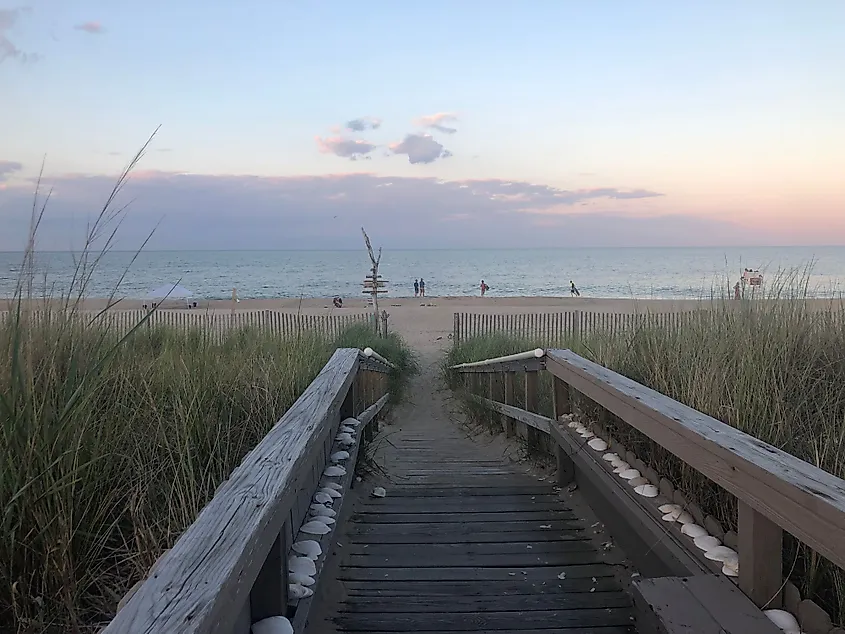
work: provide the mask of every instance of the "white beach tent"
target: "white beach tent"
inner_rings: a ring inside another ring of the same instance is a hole
[[[166,284],[148,292],[146,299],[160,305],[162,301],[169,301],[174,300],[178,302],[184,302],[189,305],[190,301],[193,297],[193,292],[177,284]]]

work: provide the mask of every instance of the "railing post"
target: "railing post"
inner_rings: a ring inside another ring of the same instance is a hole
[[[776,608],[781,606],[782,566],[783,532],[780,527],[742,501],[738,499],[738,543],[739,565],[739,586],[759,607]]]
[[[255,623],[263,619],[273,616],[287,616],[288,592],[288,575],[286,533],[284,525],[274,542],[250,592],[250,615],[251,623]]]
[[[510,405],[515,405],[515,372],[505,372],[504,377],[505,381],[504,390],[504,403]],[[514,434],[514,424],[512,419],[504,415],[503,420],[504,431],[506,437],[512,437]]]
[[[553,394],[554,424],[559,424],[562,415],[571,413],[570,386],[557,376],[553,376]],[[557,481],[559,486],[563,486],[571,483],[574,479],[574,463],[564,449],[559,443],[555,443],[555,452],[557,467]]]
[[[525,372],[524,386],[525,388],[525,409],[530,412],[537,413],[538,407],[538,392],[539,374],[537,370]],[[538,444],[537,439],[537,430],[529,426],[526,429],[526,440],[530,449]]]
[[[496,402],[504,402],[504,386],[501,373],[489,373],[489,400]],[[492,415],[491,422],[495,425],[497,419],[500,426],[505,427],[503,422],[507,417],[503,414],[499,414],[491,410]]]

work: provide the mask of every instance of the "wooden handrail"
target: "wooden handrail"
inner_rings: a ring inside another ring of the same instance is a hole
[[[451,369],[458,370],[489,365],[501,364],[513,361],[518,361],[542,358],[546,353],[541,347],[533,350],[489,359],[476,362],[466,363],[451,366]]]
[[[823,470],[756,438],[567,350],[548,350],[546,367],[551,373],[650,438],[764,516],[840,567],[845,568],[845,481]]]
[[[584,443],[555,421],[561,416],[572,412],[572,399],[579,395],[628,424],[736,497],[738,509],[737,549],[739,556],[739,587],[759,606],[777,607],[783,584],[783,530],[789,533],[834,564],[845,569],[845,481],[769,444],[567,350],[548,349],[541,366],[554,376],[553,395],[554,419],[536,414],[536,387],[539,367],[519,368],[517,363],[482,362],[452,366],[456,373],[489,372],[489,398],[470,393],[471,400],[504,417],[504,431],[509,435],[515,421],[537,430],[549,432],[556,448],[559,486],[571,481],[575,459],[584,473],[604,473],[604,469],[593,469],[581,456]],[[526,409],[513,407],[513,372],[526,370]],[[608,499],[619,505],[627,496],[617,495],[605,487]],[[694,570],[677,558],[677,549],[665,551],[684,569]],[[494,372],[505,372],[505,391],[501,391]],[[645,533],[661,529],[640,524]],[[629,510],[643,503],[628,495],[633,502]],[[476,378],[468,383],[468,387],[479,386]]]
[[[253,586],[269,555],[280,559],[281,588],[287,588],[286,565],[287,555],[280,535],[299,505],[305,478],[313,473],[316,463],[324,463],[340,421],[341,407],[357,394],[352,388],[359,368],[360,350],[349,348],[337,350],[315,379],[269,432],[218,489],[214,497],[159,562],[153,575],[148,578],[104,630],[108,634],[143,633],[147,634],[231,632],[248,606]],[[276,598],[283,607],[285,591]]]

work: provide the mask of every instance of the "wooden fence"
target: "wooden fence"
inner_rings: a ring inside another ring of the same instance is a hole
[[[680,328],[707,311],[696,311],[657,313],[615,313],[574,310],[554,313],[499,314],[477,313],[454,313],[453,340],[457,343],[475,337],[499,334],[513,336],[529,340],[539,345],[558,345],[585,335],[600,332],[615,334],[646,326],[656,326],[668,329]]]
[[[285,337],[307,331],[320,333],[334,338],[352,325],[363,323],[372,323],[373,313],[352,313],[320,315],[306,315],[267,310],[228,312],[214,312],[202,310],[181,309],[177,310],[160,309],[155,311],[137,310],[110,310],[100,313],[89,311],[80,311],[73,314],[73,319],[83,323],[101,323],[116,333],[123,335],[146,319],[144,327],[166,326],[182,331],[197,329],[223,338],[227,332],[248,328],[255,328],[281,337]],[[27,319],[39,321],[65,319],[65,313],[58,311],[33,311],[25,313]],[[4,310],[0,315],[0,325],[14,318],[14,314]]]
[[[800,619],[801,631],[810,634],[839,634],[828,615],[810,599],[803,599],[783,568],[785,531],[839,568],[845,568],[845,481],[760,440],[566,350],[542,350],[453,366],[452,382],[485,413],[493,427],[524,438],[529,447],[556,454],[559,486],[574,483],[640,570],[650,569],[649,579],[634,581],[635,596],[651,605],[656,615],[675,620],[673,625],[700,618],[695,632],[777,632],[758,610],[759,623],[735,621],[749,597],[759,608],[784,608]],[[619,438],[637,432],[734,497],[737,505],[736,534],[724,527],[697,504],[699,491],[682,491],[619,442]],[[540,404],[541,373],[550,375],[547,402]],[[693,631],[664,623],[661,632]],[[710,540],[693,545],[693,537],[708,535]],[[715,561],[715,548],[731,548],[718,553],[724,560]],[[734,618],[731,625],[713,620]],[[746,596],[738,595],[733,580]],[[666,512],[678,514],[671,518],[663,517]],[[743,612],[750,617],[753,606]]]
[[[353,484],[356,460],[364,438],[371,437],[379,416],[389,399],[387,375],[391,367],[368,349],[369,356],[356,349],[338,349],[317,377],[265,437],[236,468],[193,523],[155,565],[154,571],[135,591],[103,632],[107,634],[143,633],[148,634],[249,634],[252,624],[273,616],[289,617],[297,633],[303,631],[313,597],[297,598],[289,595],[289,556],[297,555],[290,546],[303,540],[317,541],[321,548],[312,577],[319,577],[331,547],[335,523],[325,535],[314,534],[314,529],[301,530],[314,519],[308,516],[310,507],[331,489],[341,494],[331,505],[338,518],[344,498]],[[347,424],[355,425],[353,434],[338,433]],[[339,458],[339,450],[349,455]]]

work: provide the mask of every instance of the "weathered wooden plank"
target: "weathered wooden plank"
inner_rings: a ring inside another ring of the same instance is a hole
[[[779,526],[740,500],[738,504],[738,546],[740,571],[739,576],[739,587],[758,605],[777,609],[781,605],[783,537],[783,531]]]
[[[429,509],[445,508],[449,509],[453,507],[464,508],[475,506],[488,506],[519,505],[529,510],[537,510],[536,504],[553,504],[555,509],[564,508],[558,494],[554,492],[533,494],[511,495],[504,494],[499,496],[491,495],[483,496],[475,495],[468,491],[464,495],[442,496],[394,496],[392,489],[391,496],[376,500],[367,500],[358,505],[357,509],[392,509],[396,507],[423,507]]]
[[[571,512],[550,510],[552,511],[537,511],[501,512],[497,511],[466,513],[460,513],[460,522],[469,523],[515,522],[534,523],[538,529],[540,525],[548,524],[555,520],[567,520],[571,521],[577,519]],[[351,522],[363,522],[375,524],[411,524],[422,523],[435,524],[456,522],[455,512],[437,513],[422,512],[418,513],[358,513],[352,518]]]
[[[634,634],[635,629],[633,625],[629,626],[595,627],[568,626],[564,625],[559,627],[536,629],[526,629],[522,628],[517,630],[508,629],[502,630],[503,629],[496,630],[496,634]],[[479,631],[462,629],[463,630],[415,630],[413,634],[464,634],[468,631]],[[336,630],[341,633],[357,631],[357,630],[341,629]],[[388,631],[378,633],[381,634],[401,634],[398,632]]]
[[[441,530],[416,533],[386,533],[382,532],[360,533],[348,533],[352,544],[407,544],[411,545],[424,544],[442,544],[446,543],[460,546],[470,544],[502,544],[503,540],[518,542],[530,542],[536,545],[546,542],[581,541],[589,540],[583,529],[571,529],[567,531],[548,530],[529,532],[511,532],[504,536],[501,532],[485,532],[469,531],[462,532]]]
[[[507,580],[490,581],[478,580],[450,581],[439,580],[429,581],[373,580],[361,581],[346,580],[342,582],[347,597],[438,597],[503,596],[507,595],[532,596],[589,593],[609,592],[619,590],[619,585],[615,578],[610,576],[600,576],[594,581],[589,577],[558,579],[537,582],[520,578],[515,575]]]
[[[371,614],[346,613],[337,618],[339,626],[349,631],[382,632],[417,632],[423,629],[435,630],[452,629],[462,631],[479,631],[488,632],[505,629],[545,628],[550,624],[560,628],[568,626],[590,627],[605,626],[624,626],[632,624],[632,611],[625,608],[603,609],[550,610],[498,612],[490,611],[474,613],[471,617],[465,614],[447,612]]]
[[[344,607],[352,613],[437,612],[470,613],[474,612],[495,611],[563,610],[593,608],[622,608],[631,606],[631,599],[626,593],[618,591],[608,592],[584,592],[561,596],[549,594],[541,595],[513,595],[461,596],[420,596],[408,597],[400,601],[375,598],[350,597],[345,600]]]
[[[359,352],[355,349],[339,349],[309,386],[266,436],[244,459],[170,551],[162,558],[156,574],[145,582],[105,629],[108,634],[122,634],[126,632],[167,633],[178,631],[182,634],[220,632],[230,629],[241,607],[248,599],[251,588],[296,499],[297,491],[294,485],[296,474],[310,466],[306,461],[314,448],[321,445],[328,430],[323,423],[337,415],[356,372]]]
[[[489,567],[484,568],[472,567],[448,567],[426,568],[411,567],[405,568],[371,567],[343,567],[339,573],[339,578],[343,580],[364,581],[386,580],[401,581],[491,581],[498,580],[507,581],[518,577],[527,582],[558,580],[559,573],[565,573],[568,579],[614,576],[612,566],[604,564],[583,564],[585,565],[545,566]]]
[[[358,513],[401,514],[426,513],[431,515],[442,514],[446,513],[452,515],[457,512],[461,512],[462,516],[467,513],[535,512],[544,511],[561,511],[562,505],[558,500],[530,500],[503,501],[497,505],[494,497],[484,501],[472,500],[427,498],[421,503],[412,499],[404,500],[398,500],[381,505],[377,504],[371,504],[361,505],[358,509]]]
[[[421,499],[431,497],[439,498],[444,497],[454,497],[458,498],[469,497],[524,496],[555,495],[554,489],[551,485],[547,486],[527,485],[513,485],[498,487],[479,486],[475,487],[408,487],[404,485],[390,489],[390,498],[408,497]]]
[[[502,414],[536,429],[541,432],[548,433],[549,418],[517,407],[496,402],[486,398],[470,394],[469,397],[476,402]]]
[[[595,546],[588,539],[572,540],[536,541],[531,539],[523,541],[514,540],[511,535],[507,542],[471,543],[451,543],[446,539],[430,544],[411,543],[398,545],[383,543],[364,544],[354,541],[344,548],[344,554],[378,556],[418,556],[422,560],[430,555],[447,556],[516,554],[570,553],[577,552],[595,552]]]
[[[537,372],[545,369],[545,360],[542,358],[535,358],[526,360],[503,362],[496,362],[484,365],[456,368],[454,371],[460,374],[483,374],[507,372]]]
[[[554,374],[671,452],[676,456],[840,567],[845,567],[845,481],[743,432],[566,350],[549,350],[547,354],[547,367]]]
[[[730,634],[782,634],[781,630],[774,625],[751,600],[742,593],[731,581],[720,575],[703,575],[682,579],[682,582],[696,599],[709,610],[721,627]]]
[[[368,555],[344,554],[344,563],[351,566],[368,567],[375,567],[387,569],[430,568],[452,567],[457,568],[472,568],[502,566],[512,567],[535,566],[567,566],[600,563],[601,559],[595,550],[583,550],[574,552],[545,552],[535,553],[531,550],[516,554],[510,553],[486,554],[460,554],[429,552],[423,559],[406,556],[401,552],[397,551],[390,555]]]

